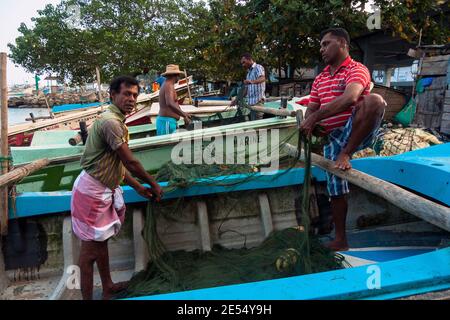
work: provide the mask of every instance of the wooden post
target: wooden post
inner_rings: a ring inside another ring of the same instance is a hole
[[[44,92],[44,99],[48,110],[49,116],[50,118],[54,118],[53,114],[51,110],[46,96]]]
[[[0,156],[8,156],[8,97],[7,74],[7,53],[0,53],[0,106],[1,110],[0,115],[1,128],[0,143],[1,144],[0,151]],[[7,230],[8,206],[8,188],[6,187],[0,189],[0,231],[1,235],[6,234]],[[8,286],[9,282],[8,277],[6,276],[2,250],[2,241],[0,236],[0,294]],[[8,161],[0,161],[1,170],[0,175],[3,175],[7,170]]]
[[[7,74],[7,53],[0,53],[0,67],[1,109],[1,136],[0,157],[6,158],[9,156],[8,143],[8,97]],[[0,235],[7,235],[8,219],[8,187],[0,187]],[[8,167],[9,163],[7,159],[0,161],[1,166],[1,170],[0,174],[2,175],[8,172]]]
[[[7,288],[9,284],[9,280],[5,272],[5,268],[3,255],[1,247],[2,241],[0,237],[0,294]]]
[[[383,83],[386,87],[390,87],[391,85],[392,72],[395,70],[392,68],[386,68],[385,71],[385,75]]]
[[[96,74],[98,89],[98,96],[99,102],[104,102],[103,99],[101,91],[101,85],[100,70],[99,66],[96,66]]]
[[[354,169],[343,171],[334,167],[334,162],[316,154],[312,153],[311,158],[312,164],[317,166],[368,191],[373,193],[388,201],[401,209],[445,230],[450,232],[450,208],[438,204],[417,195],[393,184],[364,173]],[[289,144],[285,144],[286,149],[288,154],[293,157],[298,157],[298,151],[296,147]]]
[[[189,80],[186,69],[184,72],[185,72],[185,76],[187,81],[187,87],[189,99],[190,102],[188,103],[190,104],[194,103],[193,102],[190,90],[189,84]]]

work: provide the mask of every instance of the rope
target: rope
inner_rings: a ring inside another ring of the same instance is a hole
[[[0,156],[0,169],[3,173],[3,169],[9,169],[11,167],[12,163],[12,157],[10,156]],[[6,162],[6,166],[5,164]]]
[[[298,150],[300,151],[303,150],[305,156],[304,158],[305,168],[304,179],[302,191],[301,214],[301,224],[304,229],[306,234],[309,234],[310,218],[309,219],[310,207],[310,199],[311,177],[311,139],[301,134],[299,136]],[[309,237],[306,237],[305,242],[303,255],[305,258],[305,269],[307,273],[311,273],[312,268],[310,258],[310,250]]]

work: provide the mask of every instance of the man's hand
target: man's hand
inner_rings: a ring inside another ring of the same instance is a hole
[[[135,190],[143,197],[149,199],[155,199],[158,203],[161,199],[163,194],[163,192],[159,185],[157,184],[151,188],[148,188],[141,185]]]
[[[316,125],[318,121],[317,122],[317,117],[313,114],[310,115],[310,116],[303,121],[300,127],[300,131],[308,137],[310,137],[311,136]]]
[[[231,102],[230,106],[236,106],[237,102],[237,99],[235,98],[233,98]]]
[[[185,125],[189,125],[192,121],[192,119],[190,115],[186,113],[185,113],[183,117],[185,124]]]
[[[244,80],[244,84],[252,84],[252,81],[250,80]]]

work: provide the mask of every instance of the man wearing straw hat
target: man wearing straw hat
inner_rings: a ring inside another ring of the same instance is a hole
[[[180,71],[178,65],[171,65],[166,66],[166,72],[162,74],[166,79],[161,89],[160,88],[159,98],[160,110],[156,121],[157,135],[171,134],[176,132],[178,119],[179,120],[182,116],[186,125],[191,122],[191,117],[186,113],[182,111],[177,101],[177,94],[175,89],[175,85],[178,81],[180,75],[184,75],[184,72]]]

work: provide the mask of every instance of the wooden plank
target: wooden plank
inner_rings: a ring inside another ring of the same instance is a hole
[[[262,222],[262,224],[264,232],[264,237],[267,238],[274,229],[273,225],[272,216],[271,212],[269,199],[266,193],[262,193],[260,194],[259,195],[259,200],[260,214]]]
[[[18,168],[11,171],[0,176],[0,187],[8,186],[20,180],[34,172],[48,165],[50,161],[47,159],[41,159],[31,163]]]
[[[197,213],[198,223],[200,238],[200,244],[202,252],[211,251],[212,247],[212,244],[210,232],[210,227],[207,209],[206,203],[203,201],[198,201],[197,204]]]
[[[446,134],[450,134],[450,121],[448,120],[442,120],[440,130],[441,132]]]
[[[290,111],[286,109],[274,109],[266,107],[265,107],[262,105],[255,105],[251,106],[247,106],[248,109],[258,112],[261,112],[279,116],[288,116],[295,117],[296,113],[295,111]]]
[[[99,66],[96,66],[96,77],[98,89],[98,96],[99,102],[103,102],[103,98],[101,90],[101,83],[100,70]]]
[[[428,87],[427,87],[423,93],[418,94],[417,99],[417,106],[416,117],[414,123],[430,128],[438,129],[441,124],[441,120],[440,115],[441,115],[444,102],[444,98],[443,93],[445,89],[446,85],[446,77],[435,77],[432,84]]]
[[[343,171],[334,167],[334,161],[329,160],[319,155],[312,153],[311,160],[314,165],[354,184],[386,200],[409,213],[414,215],[449,232],[450,230],[450,208],[433,202],[388,182],[354,169]],[[293,157],[298,157],[298,152],[296,147],[289,144],[284,144],[289,155]]]
[[[439,111],[428,111],[424,110],[422,111],[418,111],[417,114],[426,115],[432,115],[432,116],[441,114],[441,112]]]
[[[449,91],[446,91],[444,100],[444,104],[450,104],[450,93],[447,92]]]
[[[189,100],[189,104],[192,104],[193,102],[191,94],[190,88],[191,87],[187,86]],[[187,72],[186,68],[184,71],[186,79],[187,78],[188,78]]]
[[[449,61],[450,59],[450,55],[441,55],[437,56],[429,57],[424,57],[423,60],[425,62],[430,62],[445,61]]]
[[[449,61],[439,61],[435,62],[424,62],[421,69],[419,74],[422,76],[428,76],[445,75],[447,74],[448,62]]]
[[[442,120],[445,121],[450,121],[450,113],[443,113],[442,116]]]
[[[445,103],[443,107],[443,111],[444,113],[446,112],[450,112],[450,101],[449,103]]]

